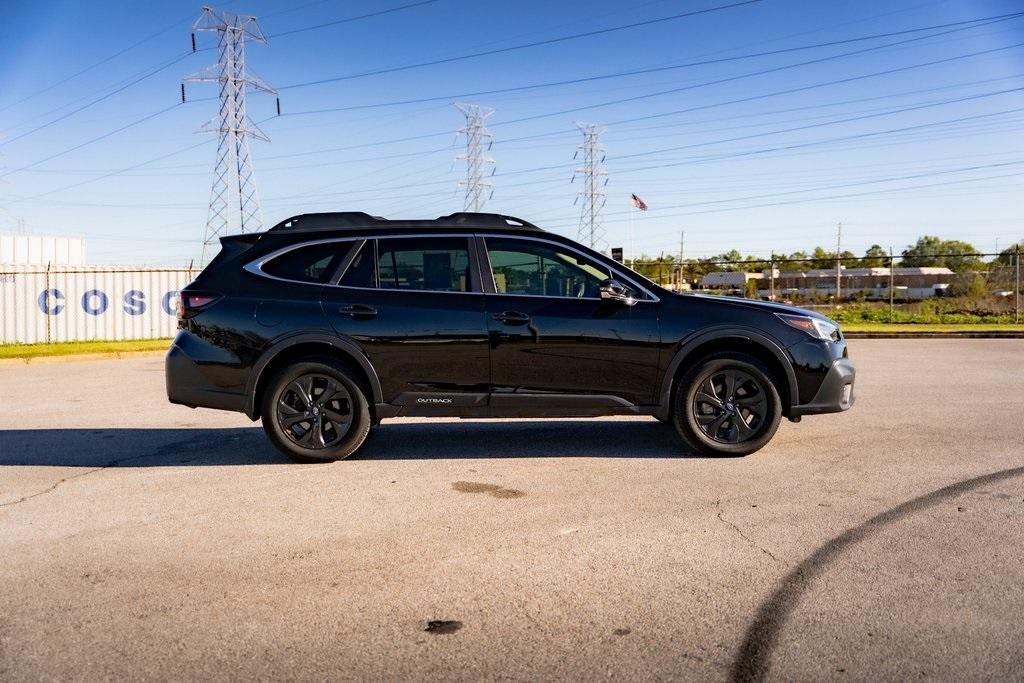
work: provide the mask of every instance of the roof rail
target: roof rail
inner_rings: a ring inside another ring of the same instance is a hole
[[[364,212],[329,212],[327,213],[319,213],[303,214],[291,217],[270,228],[267,232],[275,232],[295,230],[322,230],[352,227],[364,227],[387,222],[384,218],[370,215]]]
[[[436,218],[437,222],[453,223],[459,225],[478,227],[509,227],[541,230],[538,226],[519,218],[507,215],[491,213],[465,212],[458,212]]]
[[[270,228],[267,232],[272,233],[296,231],[323,231],[394,226],[423,227],[434,225],[473,228],[507,228],[533,230],[540,230],[539,227],[519,218],[500,214],[467,212],[460,212],[439,217],[435,219],[391,220],[361,212],[329,212],[304,214],[291,217]]]

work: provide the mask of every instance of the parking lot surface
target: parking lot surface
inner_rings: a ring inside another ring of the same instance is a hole
[[[855,340],[849,346],[858,368],[857,403],[850,412],[783,424],[768,448],[746,458],[708,459],[685,453],[670,428],[643,418],[584,420],[396,420],[384,422],[354,458],[333,464],[303,465],[288,463],[244,416],[170,405],[165,400],[160,357],[0,366],[0,680],[131,678],[263,677],[267,678],[618,679],[1021,679],[1024,667],[1024,340]]]

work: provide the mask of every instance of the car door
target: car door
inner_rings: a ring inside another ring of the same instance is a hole
[[[365,240],[351,259],[335,285],[324,287],[323,307],[336,332],[361,346],[379,377],[384,401],[405,407],[403,414],[455,413],[460,406],[486,406],[489,377],[489,363],[484,306],[478,272],[470,255],[470,238],[463,236],[423,236],[415,237],[385,237]]]
[[[485,277],[487,323],[490,339],[492,406],[551,407],[554,412],[562,412],[559,408],[575,407],[581,410],[653,404],[659,371],[659,305],[656,297],[633,284],[631,290],[636,299],[633,305],[601,298],[600,285],[614,273],[605,263],[561,243],[536,238],[501,235],[481,235],[478,246]]]

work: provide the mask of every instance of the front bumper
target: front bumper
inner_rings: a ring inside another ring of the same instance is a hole
[[[854,404],[854,395],[855,367],[848,357],[834,360],[823,382],[811,402],[806,404],[794,406],[790,409],[790,415],[794,417],[805,415],[841,412],[849,409]]]

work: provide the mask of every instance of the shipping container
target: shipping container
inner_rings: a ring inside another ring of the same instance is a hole
[[[0,343],[44,343],[68,341],[149,339],[171,337],[176,331],[177,293],[192,280],[199,271],[185,269],[136,269],[112,266],[47,267],[16,265],[0,265]]]

